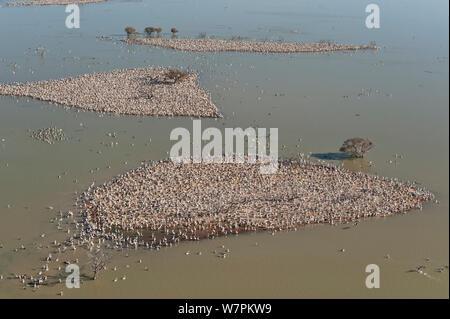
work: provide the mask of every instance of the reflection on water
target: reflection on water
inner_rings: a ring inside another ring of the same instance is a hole
[[[37,290],[23,289],[19,281],[11,279],[0,280],[0,297],[55,297],[63,289],[66,297],[448,297],[448,270],[435,271],[448,264],[448,18],[448,2],[379,1],[382,12],[381,30],[369,30],[364,27],[365,12],[359,1],[336,2],[258,1],[228,1],[191,0],[187,1],[104,2],[81,7],[81,29],[72,31],[63,27],[66,15],[62,6],[0,8],[0,40],[3,44],[0,55],[0,82],[48,80],[87,73],[148,66],[169,66],[198,71],[201,86],[211,92],[213,101],[224,115],[224,119],[202,119],[202,127],[279,127],[280,156],[285,158],[303,156],[335,163],[352,170],[416,181],[436,194],[439,204],[431,203],[422,211],[346,225],[303,227],[296,232],[248,234],[184,244],[158,251],[138,250],[118,250],[110,266],[95,282],[86,279],[80,289],[65,290],[60,283]],[[25,98],[0,97],[0,245],[0,272],[6,279],[12,273],[37,273],[46,256],[57,248],[51,243],[65,241],[70,220],[59,215],[73,209],[74,198],[93,183],[99,184],[139,165],[144,161],[166,158],[170,149],[169,132],[176,127],[193,127],[190,118],[158,118],[104,115],[76,110]],[[180,38],[197,37],[201,33],[222,38],[245,37],[255,40],[316,41],[327,39],[342,43],[365,44],[376,41],[383,49],[376,52],[281,55],[236,53],[190,53],[119,43],[116,38],[128,24],[141,31],[149,24],[163,27],[163,37],[171,37],[170,28],[177,27]],[[377,146],[362,159],[346,159],[334,152],[348,136],[366,136],[377,141]],[[85,251],[65,251],[58,262],[49,263],[49,276],[65,276],[62,261],[79,259],[83,274],[89,276]],[[63,129],[69,139],[52,145],[31,139],[29,132],[52,126]],[[377,263],[381,269],[381,289],[369,290],[364,287],[365,265]],[[218,258],[212,252],[223,245],[231,251],[227,259]],[[408,271],[424,264],[430,277]],[[113,36],[113,41],[101,41],[96,36]],[[113,282],[126,274],[127,279]]]

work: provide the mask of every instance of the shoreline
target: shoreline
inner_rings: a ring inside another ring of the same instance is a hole
[[[245,52],[268,53],[294,53],[317,52],[345,51],[368,50],[379,50],[379,47],[372,45],[351,45],[335,44],[326,42],[320,43],[283,42],[267,42],[245,41],[239,41],[212,39],[175,39],[153,38],[149,37],[145,38],[135,38],[130,37],[120,41],[131,44],[148,45],[166,48],[183,51],[204,52]]]
[[[105,2],[110,0],[36,0],[34,1],[27,1],[7,2],[6,5],[9,6],[38,6],[57,5],[66,5],[75,4],[80,5],[92,3]]]
[[[247,232],[293,230],[301,226],[313,224],[341,224],[371,217],[382,217],[422,208],[423,203],[433,199],[433,194],[415,184],[398,182],[394,180],[352,171],[337,167],[304,161],[282,161],[278,173],[270,175],[260,175],[259,164],[244,163],[216,164],[177,164],[165,159],[142,166],[118,176],[110,181],[84,192],[76,201],[81,216],[84,236],[88,243],[93,238],[101,238],[112,241],[116,247],[142,246],[148,248],[167,246],[188,240],[197,240]]]
[[[11,96],[24,96],[90,111],[126,115],[214,117],[222,117],[216,106],[212,103],[210,94],[198,86],[198,74],[188,73],[181,81],[175,81],[169,77],[170,68],[139,68],[135,69],[116,70],[108,72],[84,74],[79,76],[46,81],[6,84],[0,84],[0,95]]]

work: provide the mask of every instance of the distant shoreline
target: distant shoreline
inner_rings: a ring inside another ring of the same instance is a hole
[[[103,2],[110,1],[108,0],[37,0],[33,1],[27,1],[7,2],[6,5],[9,6],[37,6],[56,5],[62,5],[77,4],[79,5],[91,3]]]
[[[176,50],[202,52],[248,52],[271,53],[291,53],[314,52],[348,51],[363,50],[378,50],[379,47],[372,45],[350,45],[338,44],[327,42],[312,43],[290,42],[279,42],[269,41],[265,42],[224,40],[214,39],[178,39],[150,38],[137,38],[129,37],[121,41],[132,44],[157,46]]]

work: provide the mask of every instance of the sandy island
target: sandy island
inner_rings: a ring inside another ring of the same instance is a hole
[[[160,161],[148,164],[119,176],[111,181],[83,193],[77,202],[85,226],[82,233],[87,242],[98,237],[114,240],[116,247],[142,246],[151,248],[169,245],[184,240],[196,240],[243,232],[265,230],[273,231],[294,229],[302,225],[322,223],[344,223],[367,217],[386,216],[422,207],[423,203],[434,198],[432,194],[412,183],[405,183],[335,167],[305,162],[281,162],[277,174],[261,175],[259,171],[260,164],[176,164],[170,161]]]
[[[142,68],[138,69],[119,70],[110,72],[87,74],[75,77],[49,81],[43,81],[26,83],[0,84],[0,95],[19,96],[25,96],[91,111],[133,115],[164,116],[222,117],[211,99],[210,94],[198,87],[197,75],[189,73],[185,79],[175,82],[167,76],[171,69],[163,68]]]
[[[127,39],[121,40],[127,43],[143,45],[149,45],[185,51],[210,52],[219,52],[223,51],[242,52],[277,53],[289,53],[312,52],[346,51],[355,50],[376,50],[380,48],[373,45],[349,45],[337,44],[326,42],[312,43],[288,42],[264,42],[242,41],[211,39],[168,39],[152,37],[142,38],[128,37]]]
[[[109,0],[35,0],[33,1],[23,1],[11,2],[5,3],[9,6],[36,6],[55,5],[62,5],[77,4],[81,5],[91,3],[104,2]]]

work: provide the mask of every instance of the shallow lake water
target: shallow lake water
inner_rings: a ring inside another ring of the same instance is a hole
[[[66,220],[62,221],[63,232],[51,221],[62,212],[72,211],[76,196],[94,182],[98,185],[146,161],[167,158],[172,144],[168,134],[175,127],[192,128],[191,118],[160,118],[106,115],[82,111],[26,98],[0,97],[0,245],[0,275],[0,297],[55,298],[61,290],[65,298],[146,297],[248,297],[252,298],[349,297],[431,297],[448,298],[449,284],[448,269],[436,271],[449,263],[448,32],[448,1],[378,1],[381,11],[381,29],[365,28],[365,3],[358,1],[210,1],[206,0],[152,1],[112,1],[81,6],[81,29],[66,29],[64,22],[67,15],[64,6],[0,8],[0,82],[5,83],[54,79],[86,73],[149,66],[173,66],[198,72],[200,86],[211,92],[212,100],[224,115],[223,119],[202,119],[202,127],[278,127],[280,157],[334,153],[346,138],[357,136],[369,137],[377,144],[363,160],[330,161],[347,168],[399,179],[416,181],[434,193],[438,202],[428,203],[423,210],[395,216],[361,221],[358,225],[322,225],[302,227],[291,232],[243,234],[198,242],[187,242],[157,251],[125,249],[114,253],[111,263],[96,281],[85,279],[79,289],[66,289],[64,282],[36,289],[26,288],[16,279],[8,279],[12,274],[35,273],[43,266],[45,256],[54,251],[50,243],[68,238]],[[221,38],[240,36],[255,40],[315,42],[325,40],[351,44],[367,44],[374,41],[382,48],[377,51],[287,54],[216,53],[189,53],[144,46],[127,45],[118,41],[129,24],[139,30],[149,25],[163,27],[165,38],[173,25],[180,30],[180,37],[197,37],[201,32]],[[63,260],[78,260],[83,274],[90,275],[84,250],[62,253],[59,263],[50,263],[49,277],[65,277]],[[69,140],[51,145],[31,139],[30,131],[50,126],[63,129]],[[366,289],[367,264],[378,264],[381,276],[380,289]],[[225,260],[212,253],[223,245],[232,251]],[[424,264],[426,275],[411,271]],[[113,40],[99,40],[97,36],[110,36]],[[116,132],[116,139],[107,135]]]

